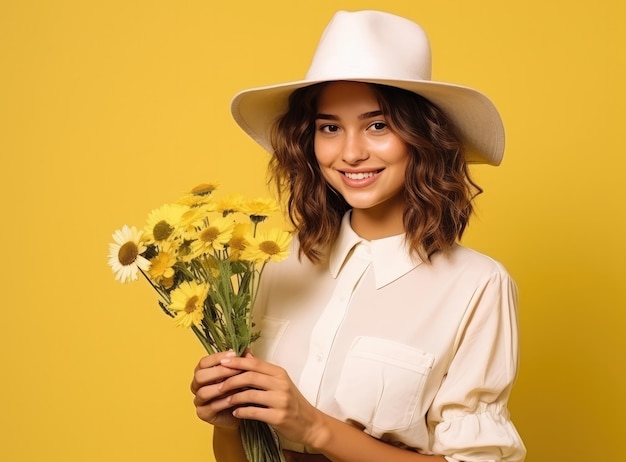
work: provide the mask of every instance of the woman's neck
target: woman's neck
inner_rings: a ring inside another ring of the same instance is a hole
[[[380,207],[374,207],[366,209],[353,209],[351,213],[351,227],[358,235],[367,240],[374,240],[404,233],[405,231],[403,219],[404,204],[391,204],[387,203]]]

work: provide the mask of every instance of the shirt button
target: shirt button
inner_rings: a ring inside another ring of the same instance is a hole
[[[316,356],[316,360],[319,362],[321,362],[323,360],[324,356],[322,353],[318,353]]]

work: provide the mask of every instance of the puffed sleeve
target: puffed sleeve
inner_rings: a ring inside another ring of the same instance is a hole
[[[477,288],[459,330],[456,342],[455,354],[450,364],[447,375],[429,410],[428,423],[431,433],[434,453],[444,455],[449,462],[471,461],[476,462],[516,462],[524,460],[526,450],[517,431],[509,418],[507,402],[517,374],[518,360],[517,291],[515,283],[501,266],[497,265],[495,271]]]

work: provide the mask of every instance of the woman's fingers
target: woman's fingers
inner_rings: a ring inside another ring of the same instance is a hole
[[[236,356],[235,352],[231,351],[225,351],[227,352],[222,352],[202,357],[196,366],[195,370],[209,368],[219,364],[221,360],[227,358]]]
[[[208,389],[213,387],[205,387],[193,398],[194,405],[198,410],[202,409],[204,413],[215,414],[230,408],[233,406],[228,396],[225,396],[218,393],[211,394]],[[206,388],[208,390],[204,392]]]
[[[220,364],[221,359],[227,358],[235,354],[234,352],[225,352],[203,357],[199,362],[194,371],[194,375],[190,387],[192,393],[196,394],[199,389],[206,385],[220,382],[225,379],[240,372],[224,366]]]
[[[196,409],[197,416],[201,419],[216,426],[231,427],[236,427],[239,423],[239,419],[233,416],[232,411],[232,405],[227,398],[229,394],[220,390],[219,386],[222,382],[230,377],[241,374],[241,370],[233,369],[221,364],[221,360],[235,355],[235,352],[224,352],[203,357],[196,366],[190,387],[191,391],[194,395],[193,403]]]
[[[320,413],[304,398],[290,378],[286,370],[255,357],[248,352],[242,357],[231,356],[220,358],[220,366],[214,366],[213,370],[222,367],[239,372],[211,386],[222,396],[211,401],[211,405],[217,406],[221,409],[228,409],[231,415],[239,419],[250,419],[263,421],[274,427],[280,434],[293,441],[308,443],[313,428],[319,428],[321,420]]]
[[[288,392],[292,384],[287,372],[282,368],[252,357],[237,357],[233,358],[229,357],[222,360],[221,364],[229,368],[242,372],[222,381],[219,385],[220,392],[227,393],[237,390],[253,389],[268,390],[279,392]]]
[[[195,372],[190,387],[192,394],[197,394],[199,390],[208,385],[212,385],[220,383],[230,377],[240,374],[241,370],[231,369],[220,365],[207,369],[202,369]]]
[[[283,420],[286,414],[300,406],[296,402],[301,396],[284,369],[257,359],[247,358],[235,358],[225,361],[228,367],[245,368],[240,374],[230,377],[217,385],[218,390],[227,396],[226,401],[233,407],[237,408],[235,415],[240,418],[249,418],[265,421],[272,424]]]
[[[233,369],[237,369],[256,372],[269,375],[275,375],[281,373],[283,369],[253,356],[250,352],[246,352],[243,357],[238,357],[234,355],[225,356],[220,359],[220,364]]]

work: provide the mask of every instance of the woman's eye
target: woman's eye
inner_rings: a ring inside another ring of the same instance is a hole
[[[370,125],[370,126],[373,130],[378,131],[384,130],[387,126],[384,122],[375,122]]]
[[[333,133],[337,131],[338,131],[338,126],[330,124],[328,124],[320,126],[319,130],[323,132],[329,133]]]

